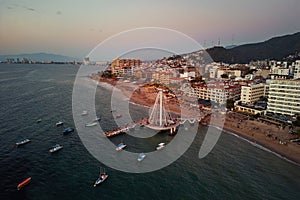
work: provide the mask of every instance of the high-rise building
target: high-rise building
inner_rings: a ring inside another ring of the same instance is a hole
[[[269,90],[268,102],[267,111],[279,114],[291,115],[300,114],[300,80],[298,79],[296,80],[271,80]]]
[[[246,86],[242,86],[241,89],[241,99],[242,103],[247,104],[253,104],[254,102],[259,100],[260,98],[261,97],[265,95],[265,84],[261,83],[259,84],[250,84]]]

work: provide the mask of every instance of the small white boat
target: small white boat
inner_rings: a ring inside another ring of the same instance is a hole
[[[65,123],[61,121],[60,121],[56,123],[56,126],[61,126]]]
[[[41,119],[39,119],[35,122],[39,123],[43,120]]]
[[[156,150],[160,150],[164,148],[165,147],[165,143],[161,143],[157,145],[159,146],[156,147]]]
[[[57,152],[58,151],[62,149],[64,147],[58,144],[55,145],[48,151],[51,153]]]
[[[30,140],[26,138],[27,139],[21,139],[19,140],[15,143],[17,147],[21,145],[22,145],[26,144],[30,142]]]
[[[88,112],[86,111],[84,111],[80,114],[83,116],[88,115]]]
[[[98,125],[97,124],[97,122],[89,122],[85,124],[86,127],[90,127]]]
[[[105,181],[108,177],[109,176],[105,173],[105,169],[104,172],[103,171],[102,173],[100,168],[100,173],[98,179],[95,181],[94,186],[95,187]]]
[[[97,122],[101,120],[101,118],[100,117],[96,117],[93,121],[93,122]]]
[[[125,149],[127,145],[123,143],[119,143],[117,146],[116,151],[120,151],[124,149],[124,147]]]
[[[141,152],[138,156],[138,159],[136,160],[140,161],[144,160],[144,159],[146,156],[146,154],[142,153]]]

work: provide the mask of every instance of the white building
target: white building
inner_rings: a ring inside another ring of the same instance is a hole
[[[242,86],[241,89],[241,99],[242,103],[246,104],[250,104],[254,103],[254,102],[259,100],[259,98],[265,95],[265,84],[261,83],[262,84],[253,84],[255,85],[250,84],[246,86]]]
[[[209,100],[216,103],[222,104],[226,104],[226,103],[228,99],[237,100],[240,98],[240,86],[238,85],[228,85],[221,83],[211,83],[207,85],[197,85],[189,91],[189,96],[191,96],[196,97],[200,99]]]
[[[300,80],[271,80],[269,90],[268,102],[267,111],[279,114],[283,114],[290,115],[300,114]]]
[[[295,79],[299,79],[300,77],[300,60],[297,60],[297,61],[293,63],[294,67],[294,71],[293,74],[294,72],[293,77]]]
[[[291,66],[286,62],[274,61],[270,61],[269,66],[270,64],[270,71],[271,79],[279,79],[277,78],[283,79],[287,79],[290,75],[290,73],[291,69],[289,67]]]

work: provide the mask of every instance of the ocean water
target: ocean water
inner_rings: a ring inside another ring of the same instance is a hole
[[[295,165],[232,135],[223,133],[213,151],[203,159],[198,159],[198,152],[208,127],[200,127],[197,135],[193,143],[186,153],[174,163],[160,170],[154,172],[139,174],[126,173],[109,168],[94,158],[85,148],[76,132],[65,136],[61,134],[63,127],[56,127],[55,123],[61,120],[65,122],[65,126],[75,127],[72,116],[72,96],[73,84],[78,67],[73,65],[28,65],[0,64],[0,86],[1,90],[0,105],[0,199],[65,199],[90,199],[215,199],[299,199],[300,193],[300,179],[299,166]],[[105,106],[110,100],[110,91],[99,87],[96,96],[96,105],[97,113],[102,116],[101,126],[108,129],[115,125],[111,118],[110,108]],[[161,134],[151,141],[127,150],[134,151],[145,150],[156,145],[159,140],[169,141],[173,138],[165,134]],[[105,167],[109,177],[102,185],[94,188],[93,183],[98,175],[100,167]],[[29,138],[32,142],[17,149],[14,145],[16,140],[23,137]],[[16,188],[19,182],[28,177],[32,177],[31,183],[18,192]],[[56,143],[62,144],[65,148],[55,154],[49,154],[48,149]],[[129,144],[135,141],[123,134],[112,139],[116,143],[123,139]],[[146,108],[134,105],[130,107],[133,113],[139,114],[145,112]],[[38,118],[42,119],[42,123],[35,123]]]

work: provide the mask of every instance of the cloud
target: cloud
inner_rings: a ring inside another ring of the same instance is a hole
[[[7,9],[13,9],[13,7],[8,6]]]
[[[57,15],[61,15],[63,13],[61,11],[57,11],[56,13]]]

